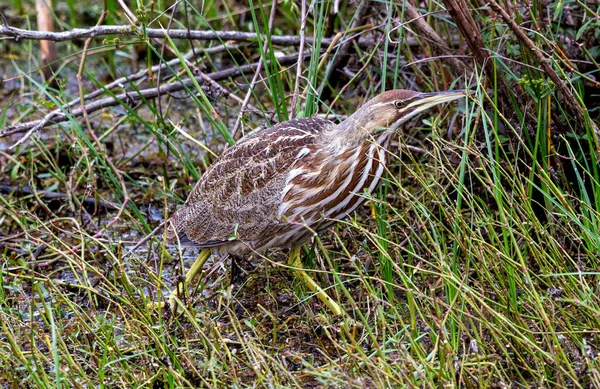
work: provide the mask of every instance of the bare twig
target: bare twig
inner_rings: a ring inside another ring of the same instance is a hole
[[[0,19],[4,19],[0,29],[0,39],[27,40],[49,40],[58,42],[99,37],[111,35],[139,36],[145,32],[145,37],[163,39],[165,35],[165,29],[147,28],[143,30],[133,25],[109,26],[98,26],[86,28],[80,28],[62,32],[49,32],[21,29],[9,26],[0,12]],[[247,32],[230,31],[193,30],[173,29],[168,32],[170,39],[201,40],[209,41],[216,40],[223,42],[229,41],[246,42],[255,42],[259,39],[265,39],[260,34]],[[299,46],[302,40],[300,36],[292,35],[272,35],[271,40],[274,45],[285,46]],[[375,46],[379,40],[372,40],[366,39],[358,42],[359,47],[366,48]],[[321,40],[323,45],[330,45],[334,37],[326,37]],[[407,41],[409,46],[420,46],[419,42],[413,38]],[[314,44],[314,37],[305,37],[305,44]],[[342,40],[343,44],[348,40]]]
[[[53,32],[26,30],[13,27],[3,23],[0,27],[0,36],[2,36],[19,40],[25,39],[30,40],[46,40],[58,42],[80,39],[86,39],[109,35],[138,35],[144,33],[141,29],[132,25],[114,26],[98,26],[81,29],[77,28],[69,31],[59,32]],[[173,29],[168,32],[171,39],[177,39],[210,40],[252,42],[263,38],[260,34],[236,31],[185,30],[181,29]],[[301,38],[295,35],[285,36],[272,35],[271,37],[273,44],[287,46],[296,46],[300,44]],[[144,30],[147,38],[164,38],[165,34],[165,29],[160,29],[148,28]],[[312,43],[312,39],[308,38],[309,43]]]

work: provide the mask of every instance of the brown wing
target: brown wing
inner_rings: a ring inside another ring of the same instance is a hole
[[[298,158],[312,151],[316,137],[321,131],[335,125],[328,120],[314,118],[287,121],[242,140],[224,152],[206,172],[190,194],[185,203],[170,219],[167,235],[168,243],[205,247],[213,247],[238,239],[250,245],[264,238],[263,234],[282,222],[277,217],[286,177]]]

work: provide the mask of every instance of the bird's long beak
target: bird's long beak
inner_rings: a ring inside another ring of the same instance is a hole
[[[406,105],[402,111],[406,113],[401,117],[399,121],[395,123],[394,128],[420,113],[440,104],[466,97],[467,93],[464,91],[457,91],[453,90],[451,91],[447,91],[428,93],[421,93],[415,96],[408,101],[405,101]]]
[[[463,91],[444,91],[440,92],[426,93],[421,93],[416,96],[407,104],[406,109],[413,109],[419,113],[424,111],[434,106],[461,98],[464,98],[467,94]]]

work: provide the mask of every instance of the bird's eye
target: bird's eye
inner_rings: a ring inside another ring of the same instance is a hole
[[[404,107],[405,105],[406,104],[402,101],[399,100],[395,101],[394,102],[394,106],[399,109]]]

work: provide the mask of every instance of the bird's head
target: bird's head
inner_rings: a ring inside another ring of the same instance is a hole
[[[415,116],[437,105],[465,97],[466,93],[462,91],[446,91],[430,93],[424,93],[401,89],[384,92],[369,101],[343,122],[338,125],[337,135],[353,141],[361,141],[378,131],[383,129],[394,128]]]
[[[395,124],[401,124],[420,113],[425,111],[437,105],[464,97],[465,91],[448,91],[429,93],[424,93],[407,90],[392,90],[380,94],[372,99],[356,112],[357,114],[364,115],[367,120],[366,125],[373,128],[380,127],[387,128]]]

